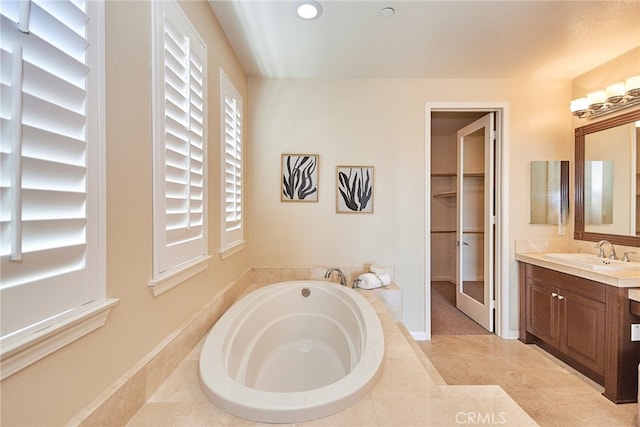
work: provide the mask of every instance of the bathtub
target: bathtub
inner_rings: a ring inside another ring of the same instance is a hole
[[[378,317],[371,305],[355,290],[329,282],[317,281],[291,281],[269,285],[249,293],[229,308],[208,333],[201,351],[199,365],[200,384],[205,395],[215,406],[231,414],[250,421],[276,423],[298,423],[324,417],[346,408],[365,396],[375,384],[381,368],[384,351],[384,336]]]

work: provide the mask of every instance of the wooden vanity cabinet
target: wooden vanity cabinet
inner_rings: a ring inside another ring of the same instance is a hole
[[[546,350],[605,387],[604,395],[618,404],[637,401],[637,367],[640,360],[640,342],[630,342],[630,328],[635,316],[631,315],[626,290],[590,280],[521,262],[519,266],[520,314],[520,328],[519,339],[527,344],[534,343]],[[640,319],[635,318],[635,323],[639,323]]]
[[[553,350],[579,363],[589,370],[589,375],[599,382],[603,382],[604,374],[605,297],[604,284],[588,281],[585,286],[580,286],[575,276],[559,277],[557,272],[527,264],[525,283],[526,300],[525,304],[526,316],[526,331],[535,337],[534,341],[542,341]]]

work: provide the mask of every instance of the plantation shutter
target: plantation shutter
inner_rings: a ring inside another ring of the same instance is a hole
[[[221,91],[223,102],[222,116],[223,164],[224,201],[223,205],[224,213],[223,234],[222,250],[243,240],[242,205],[242,99],[225,74],[221,71]]]
[[[6,1],[0,2],[0,100],[0,194],[0,258],[1,336],[5,338],[30,326],[42,323],[100,297],[96,272],[98,192],[93,190],[98,174],[96,159],[97,142],[92,121],[93,108],[90,82],[89,22],[88,1]]]
[[[156,275],[162,275],[188,262],[206,255],[205,167],[206,163],[205,130],[204,122],[206,66],[206,47],[175,2],[162,2],[159,7],[164,11],[162,15],[162,45],[160,58],[158,94],[160,98],[160,129],[156,135],[159,187],[157,194],[161,218],[157,223],[165,231],[158,236],[161,240],[157,256]]]

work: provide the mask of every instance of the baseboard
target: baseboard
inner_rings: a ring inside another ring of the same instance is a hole
[[[426,340],[427,335],[425,331],[409,331],[410,335],[412,336],[415,341],[422,341]]]

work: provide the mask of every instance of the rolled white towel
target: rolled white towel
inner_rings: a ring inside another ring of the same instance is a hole
[[[363,273],[359,277],[358,287],[365,289],[373,289],[381,287],[382,283],[378,277],[373,273]]]
[[[385,267],[384,266],[376,265],[371,265],[369,271],[375,274],[381,275],[386,274],[388,273]]]
[[[380,274],[376,274],[377,277],[380,281],[382,285],[382,286],[386,286],[390,284],[391,282],[391,278],[390,274],[385,272],[386,273]]]

